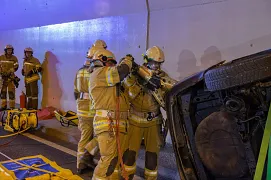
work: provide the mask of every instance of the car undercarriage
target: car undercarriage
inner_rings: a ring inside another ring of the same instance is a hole
[[[206,179],[210,180],[215,179],[253,179],[256,167],[271,98],[271,51],[267,50],[237,59],[227,63],[222,62],[206,70],[193,75],[180,82],[167,94],[166,103],[166,107],[170,130],[181,179]]]

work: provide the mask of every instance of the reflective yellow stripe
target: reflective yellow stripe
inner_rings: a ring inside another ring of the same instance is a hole
[[[149,123],[157,120],[161,120],[161,116],[158,116],[154,118],[150,121],[149,122],[146,118],[142,118],[133,114],[130,114],[128,118],[129,120],[139,123]]]
[[[0,62],[7,63],[15,63],[12,61],[7,61],[3,60]]]
[[[108,67],[106,69],[106,79],[108,86],[113,86],[113,81],[112,68]]]
[[[94,116],[95,115],[87,114],[83,114],[77,113],[78,116],[82,117],[86,117],[93,118]]]
[[[95,115],[95,110],[93,111],[89,111],[77,110],[77,115],[87,117],[94,117]]]
[[[125,166],[125,170],[130,174],[134,173],[136,170],[136,165],[131,166],[123,165]]]
[[[36,66],[35,65],[34,63],[26,62],[25,61],[24,65]]]
[[[155,171],[150,170],[146,168],[145,169],[145,175],[150,176],[157,176],[157,170]]]
[[[93,126],[95,128],[101,128],[108,127],[111,123],[110,124],[109,120],[97,120],[99,121],[94,121]],[[127,124],[127,122],[125,121],[120,121],[119,123],[119,127],[125,128]],[[114,128],[116,126],[116,122],[117,121],[113,120],[113,124],[112,124]]]

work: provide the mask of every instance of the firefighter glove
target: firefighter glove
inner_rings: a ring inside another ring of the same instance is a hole
[[[20,79],[19,77],[15,76],[13,80],[15,87],[18,88]]]
[[[153,91],[156,89],[159,89],[161,86],[161,82],[160,78],[156,76],[152,76],[152,77],[148,82],[146,86],[147,86],[147,88]]]

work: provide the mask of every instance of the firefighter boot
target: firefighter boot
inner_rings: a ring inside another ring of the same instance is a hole
[[[97,165],[94,161],[94,156],[90,154],[86,149],[84,153],[80,158],[79,168],[77,170],[78,173],[81,174],[82,174],[85,169],[89,167],[90,168],[95,169],[96,165]]]
[[[87,168],[87,165],[83,163],[79,163],[77,170],[77,173],[80,174],[84,174],[84,172]]]

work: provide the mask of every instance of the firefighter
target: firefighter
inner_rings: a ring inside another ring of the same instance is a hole
[[[92,60],[93,56],[96,51],[104,49],[106,45],[104,41],[100,40],[97,40],[88,51],[87,56],[88,60],[87,60],[82,68],[77,72],[74,83],[74,95],[77,102],[77,114],[79,121],[78,127],[81,132],[81,136],[80,140],[78,144],[77,159],[77,170],[78,174],[82,174],[84,170],[89,167],[94,169],[96,165],[94,161],[94,157],[98,151],[98,143],[96,139],[93,139],[93,119],[96,111],[91,108],[91,104],[92,102],[89,97],[89,80],[90,74],[89,69],[90,63]],[[99,44],[100,41],[103,42]]]
[[[25,76],[25,82],[27,101],[27,108],[30,109],[38,109],[38,81],[40,78],[39,74],[42,70],[40,61],[36,58],[33,55],[33,49],[30,47],[28,47],[24,49],[24,55],[25,55],[23,64],[22,75]]]
[[[129,144],[129,149],[128,153],[124,155],[125,167],[130,179],[132,179],[136,171],[136,161],[139,149],[140,149],[142,139],[144,138],[145,150],[145,179],[150,180],[157,179],[158,158],[159,148],[161,145],[161,127],[163,119],[160,109],[160,105],[158,103],[152,95],[148,86],[145,86],[141,79],[133,74],[130,74],[126,79],[124,83],[125,89],[128,89],[129,99],[130,103],[129,126],[128,136]],[[161,65],[165,59],[163,51],[159,47],[155,46],[148,49],[144,57],[145,61],[144,65],[155,74],[159,77],[165,77],[171,79],[165,72],[160,69]],[[152,83],[156,84],[156,87],[160,87],[160,82],[153,81]]]
[[[81,68],[77,71],[74,83],[74,93],[75,99],[77,103],[77,115],[79,120],[78,127],[81,132],[81,136],[80,140],[78,144],[77,161],[77,170],[80,175],[85,168],[90,167],[94,169],[93,160],[92,156],[88,156],[83,159],[81,157],[84,153],[85,149],[84,148],[89,141],[93,138],[93,118],[95,114],[95,110],[90,110],[91,101],[89,97],[88,88],[89,79],[90,75],[88,69],[90,65],[90,60],[86,60],[82,68]]]
[[[126,151],[126,136],[128,125],[128,119],[129,102],[125,98],[122,92],[118,91],[120,82],[131,72],[133,58],[128,54],[120,64],[114,67],[106,67],[104,63],[110,60],[115,60],[115,55],[110,51],[106,50],[102,50],[95,53],[91,66],[90,84],[89,89],[93,107],[96,111],[93,124],[94,130],[99,146],[101,157],[94,171],[92,180],[101,179],[119,179],[121,173],[119,167],[120,162],[118,158],[122,159],[122,154],[125,149]],[[117,112],[119,115],[119,119],[116,118]]]
[[[85,146],[85,150],[86,150],[83,155],[82,157],[83,161],[89,161],[89,158],[87,157],[92,157],[92,158],[99,152],[97,139],[96,137],[94,138]],[[104,64],[106,65],[104,66],[111,67],[116,66],[117,62],[116,60],[112,59],[108,59]],[[91,162],[93,162],[92,159]]]
[[[9,105],[10,109],[14,109],[15,107],[15,87],[14,80],[16,76],[15,73],[18,69],[19,68],[18,61],[17,57],[13,55],[14,53],[14,49],[12,45],[6,45],[5,50],[4,48],[5,53],[4,54],[0,56],[0,69],[2,81],[1,98],[1,110],[3,110],[7,109],[7,91],[8,93],[9,101]]]

